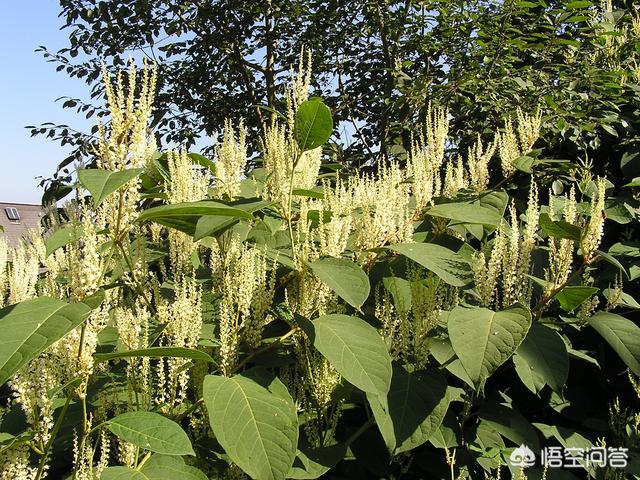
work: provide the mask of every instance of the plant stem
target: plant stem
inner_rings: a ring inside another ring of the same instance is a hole
[[[293,216],[292,212],[292,208],[293,186],[295,170],[301,158],[303,152],[300,151],[297,155],[293,163],[289,181],[288,202],[286,214],[289,233],[291,245],[292,255],[294,266],[296,265],[296,251],[294,247],[295,242],[294,239],[292,221]]]
[[[369,428],[375,423],[373,419],[371,418],[370,418],[355,432],[349,437],[345,443],[349,445],[352,443]]]
[[[137,464],[136,470],[138,470],[139,471],[149,459],[151,456],[151,452],[147,452],[138,465]]]
[[[37,472],[33,480],[40,480],[44,471],[47,461],[48,456],[54,441],[61,427],[69,407],[71,400],[71,394],[68,394],[66,401],[60,414],[57,419],[52,431],[50,438],[45,447],[41,458],[39,464]]]

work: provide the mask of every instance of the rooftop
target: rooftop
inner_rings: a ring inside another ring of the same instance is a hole
[[[8,239],[9,244],[13,246],[18,246],[21,239],[27,234],[29,230],[34,229],[40,226],[40,222],[43,212],[41,205],[28,204],[9,202],[0,202],[0,225],[4,230],[0,229],[0,237],[4,237]]]

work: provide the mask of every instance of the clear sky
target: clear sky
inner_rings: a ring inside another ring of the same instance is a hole
[[[26,203],[39,203],[42,195],[36,177],[50,175],[61,160],[65,158],[69,149],[42,137],[32,137],[24,125],[36,125],[49,121],[85,131],[89,130],[95,119],[87,120],[72,109],[62,109],[62,102],[55,102],[56,97],[68,96],[89,100],[88,86],[79,80],[70,78],[55,71],[55,64],[47,63],[39,53],[33,51],[40,45],[46,45],[50,50],[55,51],[67,45],[66,30],[59,30],[64,22],[58,16],[60,8],[57,0],[0,0],[0,201],[10,201]]]

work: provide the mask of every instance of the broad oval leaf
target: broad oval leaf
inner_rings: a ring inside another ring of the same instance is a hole
[[[203,395],[211,426],[217,440],[232,460],[253,479],[260,480],[285,479],[294,461],[298,439],[298,424],[296,408],[284,385],[277,378],[251,372],[246,372],[229,378],[210,375],[205,377]]]
[[[141,357],[161,358],[164,357],[185,358],[213,363],[216,363],[210,355],[203,351],[194,349],[179,347],[151,347],[151,348],[100,354],[94,354],[94,359],[98,362],[104,362],[109,360],[122,358]]]
[[[525,444],[535,451],[540,451],[540,443],[536,432],[531,423],[520,413],[514,409],[503,405],[488,403],[481,408],[478,412],[478,417],[496,430],[500,434],[518,445]]]
[[[555,295],[555,298],[559,301],[561,308],[567,312],[572,312],[593,295],[599,291],[599,289],[595,287],[583,286],[566,286]]]
[[[302,151],[312,150],[322,145],[327,142],[331,135],[333,130],[333,122],[331,113],[329,109],[322,101],[315,99],[305,101],[299,106],[295,115],[294,134],[297,143]]]
[[[338,314],[320,316],[315,320],[302,323],[303,328],[316,348],[346,380],[365,392],[386,398],[391,384],[392,372],[391,359],[385,345],[384,341],[375,328],[360,318]]]
[[[457,202],[455,203],[445,203],[437,205],[426,210],[425,213],[431,216],[446,218],[462,223],[477,224],[486,225],[492,227],[499,225],[502,220],[502,215],[497,209],[484,206],[479,202]]]
[[[481,307],[472,308],[456,307],[450,313],[448,317],[448,331],[452,347],[476,388],[514,353],[526,336],[531,324],[531,316],[527,309],[521,308],[514,308],[497,312]]]
[[[569,369],[569,360],[566,345],[561,336],[554,330],[541,324],[533,323],[524,341],[519,346],[513,358],[517,373],[523,382],[532,392],[537,394],[545,384],[549,386],[560,395],[568,377]]]
[[[58,249],[76,240],[82,236],[82,225],[69,225],[58,229],[45,239],[46,257]]]
[[[640,376],[640,327],[631,321],[619,315],[601,311],[588,318],[588,322],[610,345],[634,374]]]
[[[82,303],[75,303],[71,304],[60,300],[47,297],[41,297],[11,305],[0,310],[0,330],[2,334],[0,338],[0,385],[4,384],[13,374],[48,347],[60,339],[84,321],[91,311],[90,307]]]
[[[426,442],[439,427],[448,409],[449,403],[447,392],[447,383],[443,376],[436,372],[418,372],[408,373],[400,364],[394,363],[391,386],[387,396],[387,410],[375,395],[366,395],[381,433],[389,450],[395,454],[405,452],[417,447]]]
[[[407,257],[431,271],[446,283],[456,287],[460,287],[470,283],[473,277],[469,262],[457,253],[443,246],[431,243],[412,243],[410,244],[401,244],[393,245],[388,248]]]
[[[100,480],[150,480],[145,474],[141,472],[131,468],[123,466],[112,466],[114,467],[109,467],[103,470],[100,476]]]
[[[540,226],[545,233],[551,237],[562,239],[570,239],[576,241],[580,241],[581,235],[582,233],[580,227],[577,226],[563,220],[553,221],[547,213],[541,213],[539,219]]]
[[[203,201],[189,202],[153,207],[141,213],[135,221],[138,222],[153,221],[162,225],[182,231],[190,235],[194,235],[198,219],[204,215],[223,216],[238,218],[252,219],[254,217],[249,213],[239,208],[231,207],[219,202],[204,200]]]
[[[109,421],[107,425],[109,430],[119,438],[148,451],[169,455],[195,455],[189,438],[179,424],[157,413],[145,411],[138,411],[134,412],[128,412],[117,416]]]
[[[240,219],[224,215],[204,215],[198,219],[196,225],[194,233],[194,240],[197,241],[208,236],[217,235],[234,225]],[[230,207],[239,209],[249,213],[253,213],[272,204],[272,202],[261,200],[246,202],[248,201],[239,202],[234,202]]]
[[[346,454],[348,445],[341,443],[335,445],[313,448],[299,450],[287,478],[300,480],[307,479],[316,479],[322,476],[341,461]]]
[[[80,169],[78,172],[78,178],[80,182],[90,193],[93,199],[94,206],[97,207],[109,195],[114,192],[127,183],[141,174],[144,169],[129,169],[118,171],[113,171],[101,169]]]
[[[369,297],[370,289],[369,277],[359,266],[350,260],[341,258],[329,257],[325,257],[308,264],[316,276],[340,297],[358,310]]]
[[[140,471],[150,480],[208,480],[208,478],[203,472],[196,468],[185,464],[184,460],[180,457],[174,456],[169,456],[158,454],[154,454],[144,465]]]

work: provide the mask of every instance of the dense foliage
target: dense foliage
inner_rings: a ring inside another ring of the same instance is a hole
[[[496,126],[519,105],[527,112],[539,108],[544,113],[543,140],[538,146],[548,158],[593,160],[599,173],[613,180],[622,175],[630,179],[640,174],[634,162],[638,153],[637,89],[620,85],[632,78],[638,47],[635,2],[612,1],[604,12],[600,0],[458,1],[425,0],[372,2],[361,0],[338,1],[312,0],[250,2],[129,0],[116,2],[92,0],[61,0],[61,12],[70,45],[56,53],[41,47],[44,57],[67,75],[87,81],[95,100],[104,94],[100,78],[101,60],[114,70],[123,66],[131,53],[159,64],[159,87],[152,123],[161,144],[179,143],[188,147],[199,137],[218,136],[226,118],[244,119],[252,152],[272,111],[257,106],[282,109],[288,72],[302,46],[313,49],[314,90],[332,110],[335,126],[331,155],[345,165],[368,167],[384,155],[403,160],[410,145],[410,135],[415,125],[424,122],[429,104],[446,106],[454,114],[450,127],[451,148],[464,155],[479,133],[488,143]],[[96,137],[68,126],[49,123],[30,127],[32,132],[76,147],[49,183],[48,197],[68,192],[73,161],[85,162]],[[88,116],[106,113],[101,104],[74,97],[60,99],[64,105]]]
[[[271,109],[255,110],[248,90],[237,89],[233,62],[205,87],[223,94],[191,119],[209,133],[223,127],[208,157],[182,149],[163,151],[157,141],[172,139],[188,142],[187,123],[165,123],[169,99],[193,87],[188,78],[166,76],[169,66],[112,74],[101,66],[108,111],[96,128],[96,139],[85,145],[83,168],[54,182],[53,194],[69,196],[63,208],[49,208],[42,230],[12,248],[0,238],[0,479],[640,478],[640,327],[636,319],[640,247],[638,242],[638,107],[640,106],[640,22],[632,10],[589,2],[355,3],[353,18],[342,11],[350,2],[329,3],[345,36],[363,34],[362,44],[355,40],[344,92],[312,98],[312,54],[300,46],[313,21],[307,2],[267,3],[250,11],[212,2],[194,12],[173,2],[63,2],[78,50],[116,56],[145,32],[148,43],[171,25],[171,18],[182,27],[247,14],[245,27],[269,16],[286,42],[278,42],[277,69],[301,56],[285,82],[258,84],[259,100]],[[559,448],[597,451],[612,448],[625,461],[606,465],[576,458],[574,468],[545,468],[542,453]],[[236,31],[192,38],[175,24],[173,46],[195,54],[204,38],[233,46]],[[336,157],[336,129],[355,111],[361,144]],[[216,69],[180,49],[179,69]],[[253,51],[241,47],[242,58],[262,50],[265,30],[249,30]],[[118,24],[139,17],[136,28],[115,37],[106,15]],[[313,64],[321,77],[335,66],[316,54]],[[536,458],[526,469],[515,464],[526,446]],[[97,62],[83,74],[98,79]],[[416,20],[439,18],[425,29]]]

